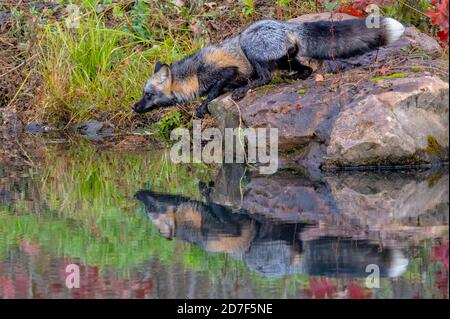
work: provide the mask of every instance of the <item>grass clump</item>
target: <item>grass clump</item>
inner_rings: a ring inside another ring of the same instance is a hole
[[[113,115],[119,123],[130,119],[133,114],[129,106],[140,97],[144,83],[151,74],[153,63],[164,56],[167,61],[171,61],[181,56],[185,52],[180,48],[180,43],[168,38],[161,42],[152,41],[152,46],[148,49],[149,41],[127,32],[108,28],[98,15],[94,14],[82,23],[77,30],[69,30],[62,24],[50,25],[45,29],[40,47],[40,57],[41,61],[40,70],[43,80],[42,106],[39,116],[49,121],[66,123],[78,122],[105,114]],[[142,50],[144,46],[148,47]]]

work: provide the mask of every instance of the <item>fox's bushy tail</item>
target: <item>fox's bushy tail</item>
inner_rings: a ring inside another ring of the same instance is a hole
[[[366,24],[366,19],[352,19],[340,21],[321,21],[301,24],[300,41],[300,53],[302,56],[320,59],[345,58],[359,55],[374,50],[381,46],[387,45],[399,39],[404,32],[405,28],[401,23],[394,19],[390,18],[381,18],[379,26],[370,28]]]

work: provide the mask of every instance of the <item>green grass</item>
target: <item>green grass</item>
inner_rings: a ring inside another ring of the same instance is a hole
[[[61,24],[49,25],[44,32],[43,40],[40,44],[40,69],[44,82],[42,102],[42,108],[38,110],[40,117],[53,122],[61,122],[65,123],[78,122],[106,113],[113,115],[119,122],[128,121],[133,114],[129,106],[141,96],[143,86],[151,74],[153,62],[163,57],[167,61],[172,61],[182,56],[183,52],[177,50],[178,43],[169,38],[162,43],[154,44],[152,48],[141,51],[141,44],[146,43],[144,39],[133,37],[124,32],[108,28],[97,16],[93,16],[81,25],[74,35]]]

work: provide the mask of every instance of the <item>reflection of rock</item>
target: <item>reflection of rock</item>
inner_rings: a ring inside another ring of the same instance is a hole
[[[240,208],[242,205],[241,201],[246,180],[246,169],[245,165],[233,163],[234,164],[223,164],[219,171],[218,175],[214,181],[214,187],[211,194],[211,199],[216,203],[234,208]]]
[[[113,132],[113,128],[102,122],[100,122],[96,120],[89,120],[87,121],[75,126],[74,129],[82,135],[86,137],[88,139],[94,141],[102,141],[105,136],[110,136]]]
[[[326,238],[319,239],[305,242],[304,247],[304,268],[307,273],[311,275],[330,276],[346,275],[356,277],[367,277],[372,271],[366,271],[367,265],[376,265],[380,272],[380,276],[385,277],[394,277],[398,276],[405,271],[409,261],[397,250],[384,250],[378,245],[365,241],[359,241],[346,239]]]
[[[409,240],[437,237],[448,224],[449,216],[449,181],[448,168],[435,171],[421,171],[399,172],[392,171],[378,172],[344,172],[329,174],[321,181],[312,181],[300,176],[284,173],[263,177],[259,176],[249,177],[250,181],[245,187],[242,202],[240,196],[233,206],[242,208],[252,214],[257,214],[278,222],[291,223],[305,223],[318,225],[302,233],[302,239],[310,240],[326,236],[345,236],[361,239],[383,240],[384,245],[397,245],[396,239],[405,238]],[[223,184],[232,185],[233,181],[222,181]],[[221,174],[220,179],[225,177]]]
[[[373,173],[354,172],[350,174],[341,174],[326,178],[339,210],[347,216],[363,220],[367,224],[379,227],[412,219],[416,219],[416,226],[421,226],[420,216],[439,211],[442,216],[435,221],[439,224],[448,223],[448,213],[449,175],[441,173],[435,175],[431,173],[397,173],[389,172],[373,174]]]
[[[276,178],[268,177],[261,177],[251,179],[245,190],[245,195],[242,207],[252,213],[256,213],[261,214],[275,220],[279,220],[287,222],[317,223],[321,215],[332,215],[336,213],[336,209],[330,191],[324,183],[314,183],[306,179],[286,174],[279,174]]]
[[[327,76],[318,82],[312,77],[304,81],[260,88],[249,94],[236,104],[227,95],[210,103],[210,111],[217,121],[219,128],[239,126],[239,114],[244,126],[257,128],[274,126],[279,132],[279,148],[282,154],[280,165],[315,172],[321,167],[326,169],[338,166],[424,164],[448,160],[449,128],[448,83],[428,71],[439,68],[442,61],[435,57],[443,52],[435,40],[413,28],[407,28],[404,37],[395,43],[378,51],[349,59],[326,63],[316,71],[322,75],[330,72],[330,67],[341,68],[340,74]],[[383,68],[392,68],[392,73],[398,72],[396,78],[374,78],[378,75],[369,71]],[[322,15],[306,15],[300,20],[329,19]],[[423,58],[418,58],[419,51]]]

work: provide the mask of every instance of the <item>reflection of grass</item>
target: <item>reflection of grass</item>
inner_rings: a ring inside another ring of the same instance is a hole
[[[137,202],[133,197],[134,192],[147,186],[155,190],[174,190],[190,197],[198,198],[197,184],[199,178],[207,179],[213,170],[202,165],[170,165],[166,153],[150,154],[130,154],[118,156],[108,152],[98,154],[94,148],[87,146],[81,146],[61,154],[54,152],[49,156],[48,162],[37,182],[39,190],[35,196],[32,208],[38,204],[46,208],[44,213],[38,214],[30,207],[29,202],[20,200],[12,206],[0,206],[0,231],[2,239],[0,243],[0,252],[3,256],[10,247],[23,239],[33,240],[43,247],[58,255],[80,258],[84,263],[101,266],[109,265],[119,268],[127,267],[145,259],[152,254],[160,255],[169,254],[173,255],[174,243],[160,239],[153,227],[144,214],[137,214]]]

